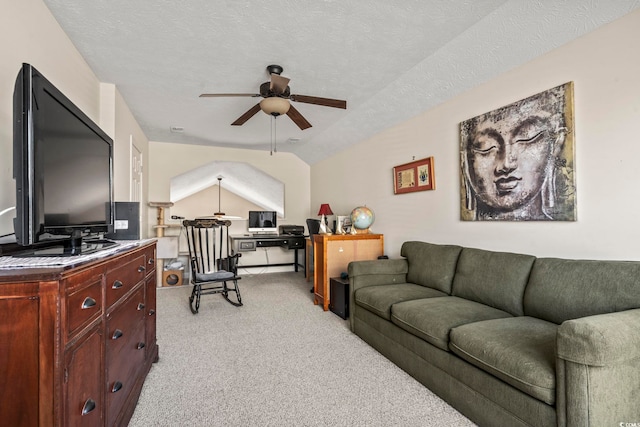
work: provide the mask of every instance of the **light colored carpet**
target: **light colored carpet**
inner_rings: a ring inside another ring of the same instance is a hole
[[[244,307],[232,307],[221,295],[203,295],[199,314],[192,315],[188,306],[189,286],[157,289],[157,332],[161,360],[151,368],[130,426],[446,426],[473,426],[471,422],[348,330],[348,322],[312,303],[313,296],[303,274],[291,272],[245,276],[239,281]]]

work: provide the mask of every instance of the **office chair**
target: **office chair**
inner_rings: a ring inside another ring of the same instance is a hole
[[[191,270],[190,283],[193,287],[189,302],[192,313],[197,315],[200,304],[200,299],[202,295],[221,293],[228,302],[235,306],[242,306],[242,302],[238,282],[241,278],[237,275],[237,262],[241,254],[229,255],[230,241],[228,231],[231,222],[227,220],[209,219],[197,219],[195,220],[184,220],[183,225],[186,230]],[[235,293],[235,298],[229,298],[230,293]],[[230,281],[232,286],[227,285]]]
[[[310,264],[308,268],[311,275],[314,271],[314,257],[313,236],[319,233],[320,227],[320,220],[316,219],[308,218],[306,222],[309,234],[309,237],[311,241],[311,246],[309,258]],[[314,289],[312,285],[310,292],[313,293]]]

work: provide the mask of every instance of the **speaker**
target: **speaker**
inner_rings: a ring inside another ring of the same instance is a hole
[[[183,270],[164,270],[162,273],[162,287],[177,286],[181,286],[183,283]]]
[[[336,277],[330,279],[330,293],[329,308],[332,312],[346,320],[349,316],[349,282],[348,278]]]
[[[117,240],[140,240],[140,202],[115,202],[115,215],[114,232],[106,234],[106,238]]]

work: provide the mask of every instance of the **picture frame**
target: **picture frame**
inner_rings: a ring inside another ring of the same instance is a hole
[[[345,227],[350,226],[351,224],[350,216],[345,216],[337,215],[336,218],[335,233],[338,234],[346,234],[345,229]]]
[[[401,194],[420,191],[433,190],[435,189],[434,157],[429,157],[393,167],[394,194]]]
[[[570,81],[468,119],[460,123],[460,218],[464,221],[577,221],[575,152],[574,84]],[[506,149],[509,153],[508,162],[504,160]]]

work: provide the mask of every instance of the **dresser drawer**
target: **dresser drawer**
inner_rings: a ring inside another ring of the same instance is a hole
[[[108,350],[107,369],[106,412],[107,426],[118,425],[118,416],[121,412],[122,407],[126,403],[138,377],[138,371],[144,366],[145,354],[145,349],[140,347],[139,343],[143,342],[145,333],[144,323],[138,323],[136,328],[129,331],[129,337],[124,346],[116,351]]]
[[[156,248],[154,244],[152,247],[146,249],[144,253],[146,264],[146,274],[148,275],[156,270]]]
[[[102,283],[102,275],[96,276],[94,275],[73,288],[67,288],[64,301],[66,325],[66,338],[69,340],[80,331],[102,315],[103,308]]]
[[[107,272],[106,283],[106,301],[107,307],[110,307],[130,290],[134,288],[138,283],[144,279],[147,269],[146,262],[144,254],[141,255],[126,263],[118,267]]]
[[[137,290],[112,312],[107,314],[107,360],[109,361],[113,357],[119,357],[119,352],[126,346],[131,344],[136,346],[143,342],[142,347],[144,349],[144,336],[140,338],[132,344],[134,330],[136,329],[145,317],[145,313],[144,286],[139,286]]]

